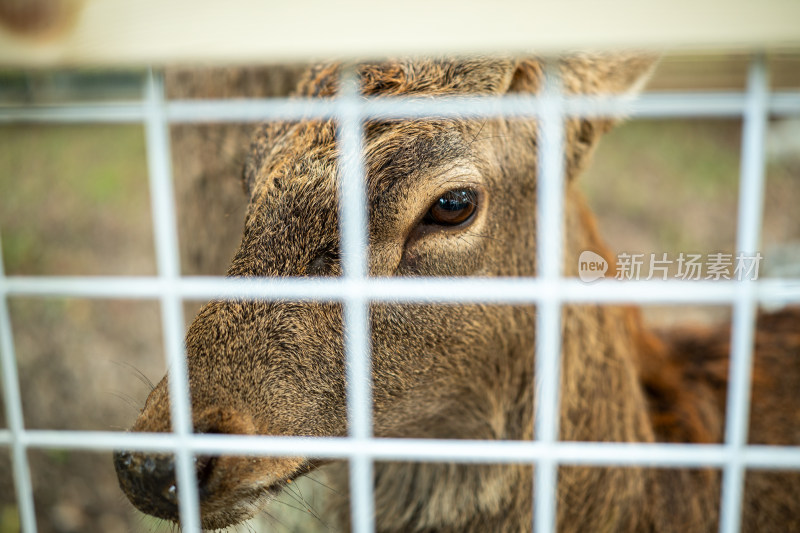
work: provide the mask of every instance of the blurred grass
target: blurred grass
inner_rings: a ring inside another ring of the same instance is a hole
[[[0,221],[5,269],[10,274],[43,274],[58,275],[81,274],[152,274],[154,269],[143,133],[141,126],[93,125],[42,126],[0,126]]]
[[[7,505],[0,506],[0,533],[19,533],[21,526],[18,511],[16,505]]]
[[[593,161],[584,175],[579,178],[592,206],[598,215],[600,231],[613,250],[658,253],[733,251],[735,247],[737,220],[741,123],[737,120],[634,120],[619,126],[602,140]],[[800,148],[796,152],[768,158],[762,241],[766,247],[800,241],[800,219],[796,207],[800,203],[800,154]]]
[[[602,140],[593,161],[579,180],[598,218],[598,229],[613,253],[667,254],[672,260],[680,253],[735,253],[736,243],[741,125],[739,120],[634,120],[617,127]],[[768,158],[765,192],[761,251],[764,259],[760,267],[760,276],[799,271],[800,218],[796,207],[800,202],[800,150]],[[645,306],[644,317],[654,326],[666,328],[694,323],[715,323],[729,318],[730,306]]]
[[[155,270],[143,128],[138,125],[100,125],[33,125],[0,127],[0,233],[5,271],[12,275],[148,275]],[[132,371],[112,364],[123,360],[157,379],[164,372],[158,309],[156,303],[54,298],[13,298],[9,301],[26,428],[120,430],[130,424],[138,411],[113,394],[142,401],[147,392],[138,389]],[[119,492],[109,453],[95,454],[58,450],[36,451],[30,455],[37,520],[41,533],[69,533],[81,531],[135,531],[140,520]],[[0,533],[19,530],[12,478],[0,474]],[[5,425],[4,410],[0,410],[0,426]]]
[[[599,228],[613,250],[649,253],[687,251],[707,251],[732,248],[735,241],[735,225],[738,178],[740,125],[738,121],[721,121],[662,120],[658,121],[632,121],[615,129],[603,139],[586,173],[580,178],[591,204],[600,217]]]

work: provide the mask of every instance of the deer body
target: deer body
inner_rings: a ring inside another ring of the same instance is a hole
[[[536,124],[520,119],[474,121],[432,118],[426,120],[367,122],[365,154],[369,204],[369,272],[371,276],[532,276],[536,274],[535,208],[537,155]],[[374,432],[379,437],[529,439],[533,436],[535,306],[374,304],[370,307]],[[341,307],[337,304],[251,301],[214,301],[198,314],[187,335],[187,355],[195,432],[333,436],[347,435]],[[715,351],[688,335],[675,342],[647,332],[634,309],[609,306],[566,306],[562,313],[561,440],[624,442],[720,442],[723,432],[725,363]],[[255,135],[244,175],[249,203],[242,242],[227,273],[232,276],[341,276],[338,227],[337,154],[334,123],[321,121],[265,125]],[[532,467],[523,465],[480,465],[376,463],[376,523],[379,531],[526,531],[532,526]],[[560,531],[713,531],[717,523],[720,478],[716,471],[563,467],[559,470],[558,523]],[[543,73],[537,60],[405,60],[359,67],[363,94],[371,96],[495,95],[539,91]],[[251,517],[259,503],[291,480],[322,464],[312,458],[262,458],[220,457],[198,461],[203,527],[219,529]],[[784,345],[771,354],[754,385],[753,442],[798,443],[800,364],[784,354],[800,352],[796,316],[788,312],[780,338]],[[576,275],[579,251],[591,249],[608,256],[574,181],[608,122],[597,118],[567,121],[565,275]],[[581,93],[622,92],[633,86],[652,61],[634,56],[595,57],[566,58],[559,65],[566,91]],[[790,494],[800,494],[799,476],[784,473],[776,482],[759,474],[748,479],[747,530],[784,531],[800,513]],[[160,457],[158,472],[148,474],[141,466],[149,455],[121,452],[115,458],[122,488],[139,510],[176,521],[176,503],[162,497],[163,487],[175,481],[170,460]],[[153,391],[132,430],[170,431],[166,377]],[[296,91],[300,96],[327,97],[336,94],[339,66],[323,64],[308,71]],[[455,225],[449,222],[465,213],[469,216]]]

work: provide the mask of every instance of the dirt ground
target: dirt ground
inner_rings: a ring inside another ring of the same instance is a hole
[[[155,264],[143,128],[137,125],[0,126],[0,233],[5,271],[10,275],[154,275]],[[598,150],[593,165],[582,178],[585,192],[599,215],[601,231],[613,250],[662,253],[733,251],[735,242],[741,126],[736,120],[650,120],[628,122],[609,134]],[[150,388],[145,379],[159,380],[165,370],[158,302],[47,298],[11,298],[10,307],[26,428],[123,431],[133,420]],[[39,530],[44,533],[163,531],[171,528],[134,511],[118,489],[110,454],[58,450],[29,452]],[[764,275],[796,275],[800,259],[800,145],[800,123],[784,120],[771,122],[762,254]],[[0,454],[0,533],[17,532],[16,502],[8,454]],[[647,308],[648,319],[659,324],[724,318],[729,309]],[[215,270],[217,259],[193,259],[204,266],[191,270],[191,253],[201,253],[203,238],[184,225],[180,237],[188,274]],[[658,90],[685,86],[702,75],[667,61],[653,83]],[[183,175],[216,177],[199,155],[197,162],[175,161],[179,192]],[[734,88],[744,81],[742,66],[729,66],[715,74],[719,84]],[[230,135],[204,132],[204,142],[220,146],[235,167],[238,146],[227,147]],[[293,529],[276,509],[274,518],[264,518],[278,531]],[[289,514],[308,513],[288,500],[281,504]],[[223,210],[213,216],[242,217]],[[0,428],[5,426],[5,411],[0,409]],[[237,172],[223,165],[218,173]],[[312,519],[314,529],[327,527]],[[192,195],[177,195],[184,202]],[[178,209],[192,209],[184,203]]]

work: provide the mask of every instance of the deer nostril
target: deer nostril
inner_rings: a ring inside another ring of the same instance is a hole
[[[200,499],[203,502],[210,495],[209,484],[211,477],[216,465],[216,458],[209,456],[199,456],[195,458],[195,467]]]

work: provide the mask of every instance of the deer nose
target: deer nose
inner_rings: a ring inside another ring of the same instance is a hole
[[[178,504],[174,460],[172,455],[153,454],[122,451],[116,451],[114,455],[114,463],[120,486],[134,505],[143,512],[165,519],[178,520]]]
[[[180,488],[176,481],[176,469],[173,455],[144,452],[116,451],[113,458],[120,486],[134,506],[142,512],[173,521],[178,521],[178,493]],[[253,420],[247,415],[235,410],[216,407],[196,413],[194,424],[194,433],[219,434],[256,434]],[[202,505],[214,498],[214,492],[219,490],[220,479],[224,470],[219,457],[205,455],[195,456],[194,462],[199,500]]]
[[[176,481],[175,462],[172,454],[157,454],[122,451],[116,451],[114,455],[114,463],[120,486],[134,505],[143,512],[168,520],[178,521],[178,489]],[[214,458],[203,456],[195,459],[195,466],[201,503],[207,494],[206,486],[214,466]]]

